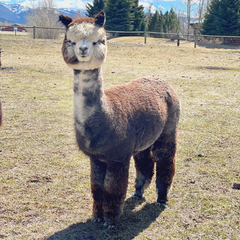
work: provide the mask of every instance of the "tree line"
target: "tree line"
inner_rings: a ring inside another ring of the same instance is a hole
[[[119,31],[146,31],[144,30],[159,32],[164,32],[179,31],[180,27],[180,22],[176,14],[172,9],[164,13],[156,11],[153,15],[148,13],[149,19],[144,13],[144,8],[141,4],[139,7],[139,1],[137,0],[94,0],[92,4],[88,3],[86,8],[88,17],[94,17],[100,10],[104,10],[107,16],[106,27],[105,25],[106,30]]]
[[[171,33],[180,33],[180,20],[183,21],[183,17],[180,19],[173,9],[164,13],[161,11],[156,11],[153,15],[150,8],[147,14],[144,13],[144,7],[139,4],[139,0],[93,0],[92,4],[87,4],[86,9],[88,17],[94,17],[99,11],[104,10],[107,18],[105,29],[111,31],[145,31]],[[201,33],[207,35],[223,35],[240,36],[240,0],[207,0],[207,10],[202,11],[205,0],[200,0],[199,5],[202,6],[201,16],[204,11],[204,17],[199,18],[199,23],[202,23]],[[28,21],[28,25],[32,26],[55,27],[57,22],[58,15],[55,9],[54,0],[39,0],[36,6],[33,1],[32,9],[27,16]],[[36,33],[36,38],[56,38],[60,32],[46,29],[39,30],[39,28]],[[190,18],[188,18],[188,23],[187,25],[189,33]],[[191,0],[188,0],[188,6],[191,6]],[[157,37],[161,35],[154,35]]]
[[[107,1],[101,0],[94,0],[92,4],[87,3],[86,9],[88,17],[94,17],[99,11],[104,10],[107,18],[105,27],[107,30],[118,31],[145,31],[145,17],[144,10],[143,6],[139,6],[139,0],[105,0]]]
[[[149,25],[148,27],[148,31],[159,32],[169,33],[172,32],[176,33],[179,32],[180,28],[180,20],[172,8],[171,10],[166,12],[163,15],[162,11],[158,12],[158,11],[155,12],[153,16],[150,17]]]
[[[205,19],[202,26],[202,34],[211,35],[219,35],[236,36],[240,36],[240,1],[238,0],[212,0],[210,5],[205,15]]]

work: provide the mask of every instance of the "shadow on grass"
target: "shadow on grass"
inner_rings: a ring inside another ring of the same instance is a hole
[[[219,70],[234,71],[240,71],[240,69],[234,68],[224,67],[210,66],[200,66],[196,68],[201,69],[215,70]]]
[[[129,240],[135,237],[144,230],[148,228],[152,222],[154,222],[164,209],[159,206],[155,204],[143,204],[144,200],[138,201],[131,198],[126,200],[124,210],[119,222],[118,226],[114,229],[108,229],[106,230],[102,228],[103,223],[93,223],[89,220],[86,222],[82,222],[74,224],[63,230],[55,233],[55,234],[45,239],[48,240],[111,240]],[[134,209],[141,205],[142,204],[144,205],[140,210]]]
[[[226,44],[221,44],[205,43],[200,43],[202,42],[198,43],[198,46],[212,49],[236,49],[236,50],[240,48],[239,46],[232,45]]]

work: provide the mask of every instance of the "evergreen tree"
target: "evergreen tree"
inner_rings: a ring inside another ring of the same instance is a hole
[[[178,32],[180,28],[180,22],[175,12],[174,12],[172,8],[169,13],[168,11],[164,14],[163,15],[162,11],[158,12],[156,11],[150,20],[148,31],[159,32],[163,32],[167,33],[171,31],[174,32]]]
[[[222,35],[239,35],[240,21],[240,17],[239,13],[240,9],[239,0],[222,0],[220,6],[220,10],[219,15],[220,13],[220,18],[222,21],[221,27],[220,31]]]
[[[125,31],[129,31],[133,30],[133,17],[131,12],[132,2],[129,0],[107,0],[105,4],[106,22],[106,27],[105,25],[106,30]]]
[[[220,20],[219,16],[220,6],[220,1],[218,0],[212,0],[211,4],[210,5],[206,14],[205,15],[205,19],[202,26],[202,34],[211,34],[215,35],[219,34]]]
[[[155,32],[156,31],[156,27],[159,19],[159,14],[157,10],[151,18],[149,23],[148,30],[149,31]]]
[[[160,32],[164,32],[164,27],[165,23],[164,14],[163,15],[162,11],[160,11],[158,19],[156,26],[155,31]]]
[[[164,15],[164,24],[163,28],[165,33],[168,33],[169,31],[169,25],[170,21],[169,17],[169,13],[167,10]]]
[[[212,1],[208,10],[205,16],[205,19],[203,23],[202,29],[202,34],[217,35],[240,35],[240,5],[239,0],[212,0]]]
[[[144,19],[143,22],[142,20],[139,27],[139,31],[145,31],[146,29],[146,23]]]
[[[157,22],[156,23],[154,27],[154,32],[164,32],[164,28],[165,22],[164,15],[161,10],[158,14]],[[157,36],[155,33],[154,37],[159,37],[157,38],[165,37],[161,34],[157,34]]]
[[[168,16],[168,33],[169,31],[174,32],[178,32],[180,28],[180,21],[173,9],[171,7],[171,9]]]
[[[88,3],[87,2],[86,11],[87,11],[86,15],[89,17],[93,17],[102,10],[104,9],[104,1],[102,0],[94,0],[92,5]]]
[[[145,21],[144,8],[141,4],[139,7],[139,0],[132,0],[132,8],[131,12],[133,17],[133,30],[136,31],[144,31],[145,29]]]

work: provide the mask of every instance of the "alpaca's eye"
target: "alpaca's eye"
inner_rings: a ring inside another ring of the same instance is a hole
[[[72,40],[67,40],[67,42],[73,44],[71,45],[75,45],[77,43],[70,41]]]
[[[93,46],[95,46],[97,44],[104,44],[105,46],[105,40],[98,40],[98,42],[93,42]]]
[[[104,45],[105,45],[105,40],[99,40],[98,42]]]

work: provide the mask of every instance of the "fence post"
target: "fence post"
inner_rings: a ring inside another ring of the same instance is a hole
[[[195,29],[195,37],[194,48],[196,48],[197,42],[197,37],[198,39],[197,33],[197,29]]]
[[[146,44],[147,40],[147,31],[145,29],[144,36],[144,44]]]
[[[33,39],[35,39],[35,26],[33,26]]]

